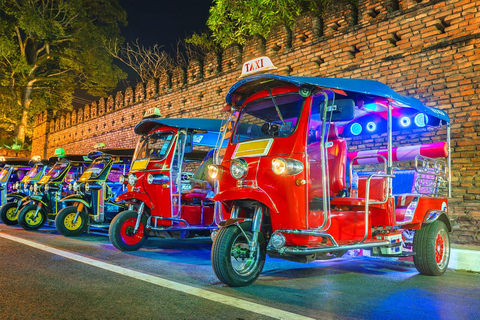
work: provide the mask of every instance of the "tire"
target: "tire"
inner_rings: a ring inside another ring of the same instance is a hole
[[[18,223],[17,219],[18,215],[17,207],[17,203],[11,202],[9,202],[0,207],[0,218],[3,223],[7,225],[17,225]]]
[[[234,287],[246,286],[252,284],[259,276],[262,271],[265,262],[266,254],[266,242],[263,234],[259,233],[256,253],[253,258],[249,258],[248,241],[239,227],[235,225],[221,228],[218,233],[213,244],[211,254],[212,266],[215,273],[219,280],[228,285]],[[252,222],[243,222],[240,225],[249,238],[253,235],[251,230],[252,226]]]
[[[37,209],[37,205],[25,205],[20,211],[18,215],[18,222],[20,226],[26,230],[37,230],[43,226],[47,220],[47,213],[42,209],[40,209],[36,218],[32,219],[33,215],[34,215]]]
[[[109,238],[113,245],[118,249],[122,251],[135,251],[142,247],[148,238],[148,233],[145,227],[148,219],[143,215],[137,233],[133,234],[133,231],[137,220],[138,212],[133,210],[128,210],[117,214],[110,224],[109,231]]]
[[[432,223],[422,226],[421,230],[416,230],[413,241],[413,248],[414,254],[413,258],[416,269],[420,272],[420,274],[432,276],[440,276],[447,270],[450,257],[450,237],[446,226],[441,220],[437,220]]]
[[[73,221],[77,213],[77,206],[69,206],[64,208],[56,215],[55,222],[55,226],[58,232],[65,236],[78,236],[82,234],[86,229],[88,216],[83,210],[80,212],[76,222],[74,224]]]

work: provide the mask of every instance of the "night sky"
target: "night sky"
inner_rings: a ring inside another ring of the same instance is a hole
[[[157,44],[172,55],[176,46],[177,40],[187,38],[195,32],[199,33],[203,31],[207,30],[206,21],[208,17],[209,9],[212,4],[213,0],[119,0],[120,5],[126,10],[128,25],[122,28],[122,34],[127,42],[133,42],[138,39],[139,43],[147,47]],[[93,97],[81,90],[76,90],[75,97],[73,103],[75,108],[83,107],[86,104],[99,99],[97,97]],[[135,85],[139,80],[138,75],[120,61],[115,63],[128,74],[128,79],[129,85]],[[112,93],[125,89],[126,82],[121,82],[116,89]]]

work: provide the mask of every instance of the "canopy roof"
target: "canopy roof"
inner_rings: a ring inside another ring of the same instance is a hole
[[[135,133],[143,135],[146,135],[154,129],[164,126],[172,127],[182,129],[197,130],[200,132],[195,132],[193,139],[194,145],[200,146],[215,147],[220,133],[220,129],[223,121],[219,119],[195,118],[153,118],[151,119],[143,119],[135,128]]]
[[[54,156],[53,156],[49,158],[49,162],[51,163],[55,163],[61,159],[65,159],[74,163],[80,163],[87,162],[91,162],[91,161],[88,157],[81,154],[68,154],[62,157]]]
[[[328,78],[316,77],[291,77],[267,74],[248,77],[239,81],[230,88],[226,96],[226,103],[231,104],[234,93],[243,93],[245,98],[257,92],[265,89],[287,84],[292,84],[298,86],[311,86],[315,87],[336,89],[371,96],[381,97],[388,99],[398,106],[403,107],[409,107],[449,123],[450,120],[446,112],[440,109],[426,106],[419,100],[415,98],[402,95],[396,92],[386,85],[380,82],[371,80],[361,79]]]
[[[15,166],[31,166],[31,162],[29,165],[29,163],[31,160],[31,158],[6,158],[2,163],[6,165]]]
[[[220,131],[221,123],[221,119],[194,118],[153,118],[149,119],[145,119],[136,125],[135,129],[135,133],[143,135],[147,134],[153,129],[157,127],[163,126],[167,126],[184,129],[201,130],[205,131],[209,131],[218,133]]]

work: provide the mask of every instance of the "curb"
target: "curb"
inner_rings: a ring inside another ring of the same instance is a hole
[[[480,250],[474,250],[458,248],[451,248],[451,252],[449,265],[449,269],[470,271],[475,272],[480,272]]]

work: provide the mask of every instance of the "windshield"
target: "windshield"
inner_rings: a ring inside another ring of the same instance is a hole
[[[133,161],[143,159],[151,159],[160,160],[164,159],[168,152],[169,148],[174,136],[174,132],[156,132],[146,137],[142,136],[139,141],[137,145]]]
[[[51,179],[55,179],[56,178],[67,168],[69,164],[68,162],[64,162],[60,163],[57,162],[50,170],[46,175],[51,177]]]
[[[37,165],[35,166],[27,173],[27,177],[29,178],[33,178],[37,176],[37,175],[41,169],[41,167]]]
[[[10,167],[8,166],[6,166],[0,173],[0,181],[2,181],[6,178],[9,171],[10,171]]]
[[[91,178],[95,178],[99,176],[105,167],[105,166],[108,161],[104,159],[95,159],[93,163],[89,166],[82,176],[84,175],[88,175]]]
[[[298,94],[268,97],[256,100],[248,104],[242,109],[237,125],[233,143],[239,142],[247,140],[271,137],[286,137],[291,135],[295,130],[302,107],[304,99]]]

